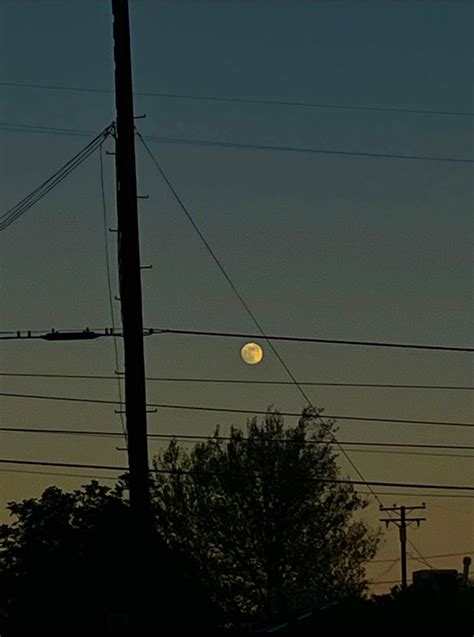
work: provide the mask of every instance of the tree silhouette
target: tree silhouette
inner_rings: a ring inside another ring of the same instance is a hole
[[[215,598],[234,622],[260,617],[270,618],[288,611],[288,607],[322,603],[364,593],[366,586],[364,565],[375,553],[379,535],[368,529],[365,523],[354,519],[354,515],[368,503],[358,495],[350,484],[326,483],[317,480],[339,478],[334,446],[330,444],[334,423],[320,423],[314,410],[305,410],[296,426],[285,428],[283,418],[270,409],[260,424],[254,419],[248,422],[246,434],[238,428],[232,428],[229,440],[222,440],[217,429],[214,437],[187,451],[174,440],[153,462],[158,472],[153,479],[152,494],[158,528],[169,545],[192,557],[206,583],[213,588]]]
[[[124,494],[123,483],[112,489],[93,482],[69,494],[55,487],[47,488],[40,498],[8,504],[9,511],[16,519],[12,524],[0,526],[0,620],[3,630],[53,632],[104,632],[114,626],[124,629],[129,625],[130,596],[138,582],[133,581],[133,553],[130,510]],[[217,621],[215,611],[201,585],[193,576],[183,558],[166,547],[157,534],[154,553],[149,557],[149,572],[143,574],[143,578],[150,578],[145,606],[150,612],[140,621],[154,630],[188,631],[194,629],[212,630]]]
[[[349,484],[323,482],[339,478],[335,446],[330,444],[334,424],[319,422],[314,411],[305,410],[295,426],[285,427],[282,417],[271,409],[259,424],[256,419],[248,422],[246,433],[234,426],[227,441],[215,436],[187,451],[175,440],[156,457],[150,483],[156,528],[149,558],[142,624],[151,630],[181,632],[213,630],[220,626],[239,627],[244,622],[266,622],[281,616],[287,618],[295,608],[361,596],[366,586],[364,565],[375,553],[378,536],[354,516],[367,504]],[[7,505],[14,521],[0,527],[0,628],[4,630],[44,632],[105,632],[114,624],[124,628],[135,586],[133,521],[127,499],[127,476],[123,476],[112,489],[94,481],[70,493],[51,486],[39,497]]]

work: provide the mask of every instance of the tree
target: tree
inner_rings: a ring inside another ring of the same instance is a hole
[[[148,624],[153,630],[204,631],[226,623],[235,626],[246,620],[273,619],[278,611],[288,616],[289,607],[301,607],[361,595],[365,587],[364,563],[374,555],[378,537],[354,517],[367,503],[347,484],[325,481],[339,478],[335,446],[330,444],[334,425],[319,423],[313,411],[305,410],[296,426],[286,428],[278,412],[269,411],[261,423],[249,421],[246,433],[234,427],[227,442],[216,436],[186,452],[175,440],[153,462],[157,472],[150,482],[157,530],[146,575],[150,587],[144,604],[149,609]],[[125,475],[113,489],[92,482],[71,493],[52,486],[39,497],[8,505],[14,521],[0,527],[0,629],[41,632],[104,631],[110,618],[127,612],[133,587],[132,519],[127,499],[127,479]]]
[[[289,604],[319,604],[363,593],[366,587],[364,564],[375,555],[378,537],[363,521],[353,519],[355,514],[368,504],[350,485],[320,480],[335,480],[340,476],[335,449],[331,442],[335,424],[322,422],[314,410],[304,410],[296,426],[285,428],[283,418],[270,408],[260,424],[254,419],[248,422],[246,436],[240,428],[233,427],[228,440],[223,440],[217,429],[213,438],[186,451],[175,439],[154,461],[155,474],[152,487],[152,495],[158,527],[167,543],[191,557],[226,613],[235,622],[264,616],[269,618]]]
[[[112,490],[94,481],[69,494],[56,487],[47,488],[40,498],[8,503],[8,509],[15,520],[10,524],[0,526],[0,624],[6,630],[44,632],[105,632],[115,621],[125,626],[131,592],[136,584],[131,578],[133,553],[130,510],[124,492],[126,481],[121,481]],[[156,535],[154,553],[149,556],[149,572],[143,575],[150,578],[147,605],[150,615],[141,619],[156,630],[188,631],[192,628],[212,629],[215,613],[209,598],[180,555],[166,547]],[[181,612],[184,606],[188,613]]]

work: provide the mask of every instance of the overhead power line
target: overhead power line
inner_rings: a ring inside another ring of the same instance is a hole
[[[338,420],[354,420],[368,422],[386,422],[402,424],[410,424],[436,426],[461,427],[474,427],[474,423],[468,423],[448,421],[417,420],[379,417],[371,417],[347,415],[342,415],[324,414],[320,411],[316,411],[315,418],[324,418]],[[153,403],[149,402],[146,407],[169,409],[225,413],[264,415],[268,414],[267,410],[232,408],[203,406],[197,405],[186,405],[162,403]],[[36,395],[20,393],[0,392],[0,396],[6,397],[32,399],[99,404],[120,405],[118,401],[103,399],[95,399],[46,395]],[[301,412],[277,411],[282,416],[297,417],[301,417]]]
[[[47,135],[72,136],[90,137],[96,135],[96,131],[80,129],[61,128],[36,125],[18,124],[0,124],[0,131],[18,133],[44,134]]]
[[[474,390],[474,386],[446,385],[403,384],[389,383],[367,383],[333,382],[299,381],[299,385],[306,386],[351,387],[357,388],[396,389],[446,390],[470,391]],[[151,382],[155,381],[177,383],[226,384],[234,384],[280,386],[293,386],[292,381],[234,379],[212,378],[194,378],[161,376],[157,377],[149,376],[145,379]],[[0,372],[0,376],[9,377],[75,379],[110,380],[116,381],[117,376],[83,374],[29,373]]]
[[[444,351],[474,352],[474,347],[435,345],[377,341],[354,340],[344,339],[327,339],[323,338],[260,334],[196,330],[173,329],[161,328],[148,328],[149,335],[160,334],[169,334],[195,336],[202,336],[224,338],[232,338],[255,339],[261,338],[271,341],[282,341],[321,344],[386,348],[411,349],[423,350]]]
[[[366,347],[406,349],[459,352],[474,352],[474,347],[462,346],[453,346],[426,344],[417,344],[394,342],[353,340],[347,339],[335,339],[266,334],[214,331],[176,329],[156,327],[152,328],[144,328],[144,336],[157,336],[166,334],[205,337],[249,339],[263,339],[268,342],[275,341],[280,341],[304,343]],[[77,334],[79,330],[57,330],[48,333],[42,330],[13,331],[15,330],[0,332],[0,340],[23,340],[34,339],[59,340],[60,334]],[[95,338],[106,337],[122,337],[121,333],[116,331],[112,328],[103,328],[92,329],[88,328],[81,332]],[[290,384],[294,385],[292,380]]]
[[[342,445],[349,446],[379,447],[383,448],[387,447],[404,449],[408,448],[458,450],[463,451],[474,450],[474,446],[452,445],[414,443],[363,441],[353,441],[339,440],[338,443]],[[186,440],[192,441],[197,440],[218,440],[229,441],[232,439],[228,436],[213,436],[186,434],[150,434],[155,438]],[[325,441],[320,443],[316,441],[307,440],[304,444],[337,444],[334,440]],[[292,444],[292,440],[281,440],[276,442],[284,444]],[[248,440],[245,437],[241,440]]]
[[[103,333],[94,331],[87,328],[84,330],[76,331],[72,330],[52,331],[48,333],[36,334],[28,330],[23,333],[19,331],[9,334],[5,333],[0,336],[0,340],[17,340],[28,341],[35,340],[58,341],[90,340],[107,337],[122,337],[121,333],[114,333],[112,329],[108,332],[107,328]]]
[[[474,159],[437,156],[361,151],[355,151],[344,149],[334,149],[296,146],[292,145],[274,145],[213,140],[203,139],[181,138],[162,136],[143,135],[142,139],[158,143],[169,144],[188,145],[202,147],[211,147],[227,149],[281,152],[354,157],[363,157],[375,159],[390,159],[469,164],[474,164]],[[92,131],[47,127],[24,125],[7,124],[0,126],[0,130],[9,132],[38,133],[46,134],[84,136],[94,134]]]
[[[5,229],[13,223],[53,189],[96,151],[101,146],[112,130],[112,125],[107,127],[92,140],[78,153],[38,187],[16,204],[5,212],[0,217],[0,231]]]
[[[309,109],[313,108],[320,109],[329,109],[380,112],[405,113],[410,114],[437,115],[469,117],[474,116],[474,112],[451,110],[417,109],[398,107],[384,107],[364,105],[353,105],[291,100],[234,97],[213,95],[198,95],[177,93],[142,91],[134,91],[134,95],[138,96],[199,101],[264,105],[277,106],[288,106]],[[38,89],[45,90],[111,94],[112,90],[87,87],[76,87],[61,85],[53,85],[32,83],[0,82],[0,86],[20,88]]]
[[[0,472],[20,474],[28,474],[40,476],[79,478],[114,481],[118,478],[114,477],[94,474],[84,474],[57,472],[48,472],[36,470],[5,468],[0,468]],[[465,500],[470,499],[474,500],[474,496],[464,494],[442,493],[444,494],[435,493],[417,492],[413,493],[385,491],[381,492],[374,491],[375,495],[384,495],[388,496],[395,495],[402,495],[406,497],[423,497],[430,498],[457,499],[461,498]],[[358,491],[359,494],[364,495],[373,495],[373,493],[366,491]]]
[[[5,468],[0,468],[0,472],[20,474],[28,474],[40,476],[62,477],[75,478],[83,478],[91,480],[105,480],[114,481],[118,478],[114,477],[94,474],[83,474],[59,472],[48,472],[36,470]],[[429,498],[457,499],[461,498],[465,500],[470,499],[474,500],[474,496],[464,494],[442,493],[444,494],[435,493],[417,492],[413,493],[385,491],[381,492],[376,492],[377,495],[384,495],[388,496],[393,495],[402,495],[406,497],[419,497],[423,496]],[[370,491],[358,491],[359,494],[373,495]]]
[[[423,452],[404,451],[396,450],[389,450],[391,451],[376,449],[353,449],[352,452],[359,453],[367,453],[407,455],[421,457],[425,456],[428,457],[442,457],[457,458],[474,459],[474,455],[470,454],[459,454],[445,453]]]
[[[307,478],[300,481],[304,483],[335,484],[369,485],[376,486],[396,487],[405,489],[418,488],[433,490],[464,491],[474,491],[474,486],[462,485],[454,485],[423,483],[414,483],[371,480],[335,479],[323,478]],[[0,464],[6,464],[32,466],[38,466],[102,470],[126,473],[127,467],[111,465],[78,463],[12,459],[1,458]],[[175,470],[160,469],[152,468],[149,473],[180,475],[192,477],[202,477],[190,470]],[[209,472],[209,475],[224,475],[223,473]]]
[[[26,474],[42,476],[55,477],[85,478],[86,479],[107,480],[116,481],[116,477],[88,474],[67,473],[61,472],[51,472],[30,470],[20,469],[4,468],[0,468],[0,472],[9,473]]]
[[[344,447],[377,447],[377,449],[353,449],[353,451],[364,453],[378,453],[456,458],[474,458],[474,454],[420,452],[406,451],[404,449],[415,447],[431,448],[433,445],[413,445],[401,443],[380,443],[359,441],[355,442],[339,440],[339,444]],[[104,437],[122,437],[122,432],[102,430],[87,430],[29,427],[10,427],[0,426],[0,432],[7,433],[18,433],[44,435],[67,436]],[[152,433],[148,433],[148,438],[153,439],[170,440],[175,439],[186,442],[195,442],[200,440],[209,441],[229,441],[233,439],[228,436],[214,436]],[[310,439],[300,442],[289,439],[276,439],[268,442],[276,444],[301,444],[308,445],[335,444],[334,441],[315,441]],[[456,446],[434,445],[439,449],[454,449],[465,452],[470,447]],[[378,447],[391,447],[397,449],[388,451]],[[249,441],[245,437],[240,440]]]
[[[462,552],[443,554],[428,555],[424,556],[428,559],[439,559],[447,557],[458,557],[468,555],[474,555],[474,550],[467,550]],[[399,557],[396,558],[394,558],[371,560],[370,564],[371,563],[378,563],[391,562],[395,560],[399,561]],[[418,558],[410,556],[406,559],[409,561],[418,561]]]
[[[149,135],[145,138],[150,141],[160,143],[180,144],[206,147],[215,147],[239,150],[251,150],[296,153],[339,156],[356,157],[363,157],[375,159],[390,159],[453,163],[474,164],[474,159],[406,154],[400,154],[379,152],[359,151],[355,151],[344,149],[333,149],[295,146],[291,145],[275,145],[212,140],[168,137],[162,136],[151,136]]]

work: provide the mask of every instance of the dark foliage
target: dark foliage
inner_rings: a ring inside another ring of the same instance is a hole
[[[149,540],[136,535],[127,499],[127,475],[112,490],[94,481],[71,494],[52,486],[38,498],[8,504],[14,522],[0,527],[0,629],[24,632],[101,632],[131,628],[162,632],[210,632],[218,627],[241,628],[244,623],[258,625],[279,617],[286,617],[299,608],[363,595],[366,588],[364,565],[375,553],[378,538],[356,515],[367,503],[347,484],[320,482],[340,477],[334,447],[330,443],[332,424],[320,424],[313,412],[305,411],[295,427],[285,427],[280,415],[270,410],[262,422],[250,421],[245,434],[235,427],[226,443],[217,436],[187,452],[174,440],[155,462],[156,467],[171,472],[156,474],[151,483],[155,529]],[[142,555],[146,555],[146,569],[137,569]]]
[[[197,445],[190,451],[185,450],[175,441],[156,459],[155,468],[171,471],[155,475],[153,487],[153,499],[159,528],[169,545],[190,556],[228,618],[235,623],[267,619],[289,612],[290,608],[321,604],[350,596],[361,596],[366,588],[364,565],[375,553],[378,537],[354,516],[367,504],[349,484],[320,483],[317,479],[334,479],[340,477],[334,447],[330,443],[332,424],[321,424],[313,411],[305,411],[295,427],[286,427],[279,413],[270,411],[260,424],[256,419],[248,423],[246,434],[235,427],[228,442],[220,439],[217,432],[213,439]]]
[[[110,489],[93,482],[72,493],[66,493],[55,487],[48,488],[39,499],[31,499],[9,505],[10,512],[16,519],[12,524],[1,527],[0,548],[0,614],[3,630],[42,632],[105,632],[107,628],[119,630],[130,626],[130,603],[140,591],[140,624],[142,629],[180,631],[212,629],[217,619],[203,588],[196,582],[180,555],[171,552],[157,536],[153,539],[153,549],[148,556],[148,572],[138,574],[128,549],[134,537],[129,508],[120,488]]]

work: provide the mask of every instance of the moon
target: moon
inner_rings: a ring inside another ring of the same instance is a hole
[[[257,364],[261,362],[263,358],[263,350],[258,344],[254,343],[246,343],[241,349],[241,356],[243,360],[246,364],[253,365]]]

